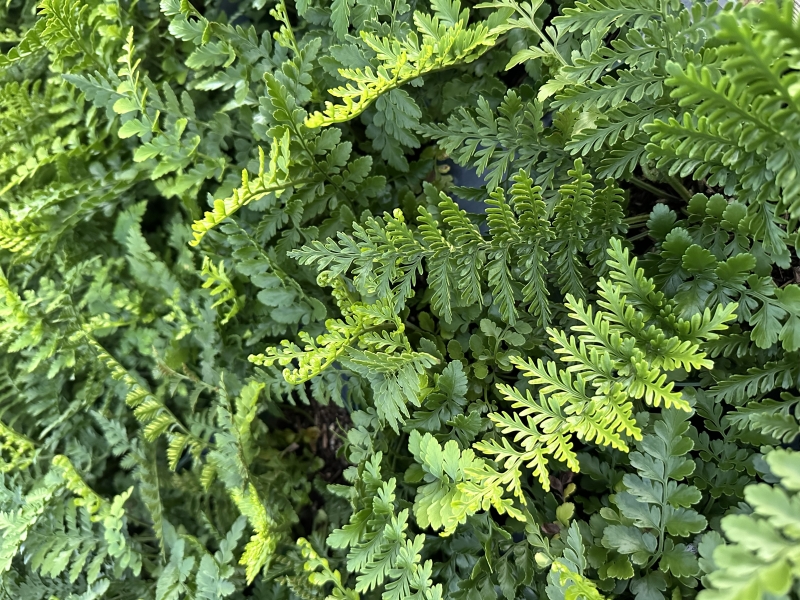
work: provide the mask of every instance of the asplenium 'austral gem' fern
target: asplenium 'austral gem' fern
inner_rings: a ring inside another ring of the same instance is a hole
[[[799,594],[800,438],[800,25],[791,0],[737,3],[660,0],[430,0],[7,0],[0,8],[0,592],[0,600],[428,600],[777,599]]]

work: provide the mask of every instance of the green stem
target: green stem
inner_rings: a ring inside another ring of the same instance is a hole
[[[710,496],[708,501],[706,505],[701,514],[706,515],[708,515],[712,506],[714,505],[716,499],[712,496]]]
[[[660,509],[659,534],[657,547],[655,552],[645,568],[648,571],[659,559],[664,550],[665,528],[665,508],[667,504],[667,476],[658,480],[662,486]]]
[[[662,197],[677,198],[677,197],[647,182],[642,180],[635,177],[631,177],[630,183],[636,186],[657,196]]]
[[[645,226],[650,218],[650,214],[641,214],[623,219],[623,223],[627,225],[630,228],[635,228]]]
[[[678,178],[672,175],[665,176],[665,180],[679,195],[684,201],[688,202],[692,198],[692,194],[689,191],[681,182]]]
[[[643,238],[648,236],[650,232],[646,230],[628,238],[626,239],[631,242],[632,242]]]
[[[623,223],[630,225],[647,222],[651,216],[648,214],[639,214],[623,219]]]

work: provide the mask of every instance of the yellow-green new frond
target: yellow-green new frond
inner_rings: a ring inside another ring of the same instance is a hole
[[[231,496],[238,509],[247,519],[254,531],[240,559],[240,564],[246,566],[246,576],[248,584],[252,582],[265,565],[267,565],[274,554],[278,542],[278,538],[273,531],[274,526],[266,511],[263,502],[252,483],[249,483],[245,490],[232,490]]]
[[[66,488],[76,495],[79,506],[83,506],[91,516],[102,514],[102,509],[107,508],[108,502],[88,486],[67,457],[62,455],[56,455],[52,461],[53,470],[57,473]]]
[[[306,184],[311,181],[306,178],[292,180],[289,172],[290,164],[292,159],[290,151],[290,134],[287,129],[280,139],[274,139],[271,148],[269,166],[265,165],[265,157],[263,149],[259,148],[259,171],[256,179],[251,182],[247,170],[242,171],[242,185],[233,191],[230,197],[215,200],[213,210],[205,213],[203,218],[192,223],[193,239],[189,244],[196,247],[206,234],[240,209],[254,201],[272,193],[277,196],[283,193],[287,188]]]
[[[468,26],[466,18],[460,18],[455,22],[440,13],[429,16],[416,11],[413,18],[418,31],[409,33],[405,39],[388,38],[362,31],[361,38],[375,53],[379,66],[353,69],[340,69],[340,74],[351,83],[329,90],[330,94],[342,100],[342,104],[327,102],[324,112],[316,112],[308,116],[305,123],[310,128],[323,127],[348,121],[358,116],[380,96],[426,74],[460,64],[473,62],[496,43],[498,33],[492,30],[483,22]],[[469,15],[466,9],[461,15]]]
[[[13,429],[0,421],[0,473],[6,473],[26,469],[33,461],[36,448],[34,442],[27,437],[17,432]]]
[[[303,331],[298,335],[305,344],[303,348],[285,339],[280,346],[268,348],[265,354],[253,355],[249,357],[250,362],[264,367],[277,363],[285,368],[283,374],[287,381],[295,385],[303,383],[320,374],[342,356],[348,348],[356,344],[359,338],[371,327],[381,324],[381,320],[358,310],[343,319],[329,319],[326,323],[327,332],[313,338]]]
[[[47,229],[30,218],[25,218],[17,219],[5,211],[0,209],[0,247],[13,253],[20,254],[24,256],[33,253],[42,237],[47,233]]]
[[[216,299],[211,308],[215,308],[228,302],[232,302],[232,306],[230,306],[221,322],[224,325],[240,311],[244,304],[244,295],[237,294],[235,287],[225,271],[224,261],[220,261],[219,265],[215,265],[206,255],[204,258],[201,274],[206,277],[206,281],[203,283],[202,287],[209,290],[210,295]]]
[[[561,561],[553,561],[551,568],[556,575],[561,585],[567,587],[568,591],[565,598],[581,598],[585,600],[605,600],[605,597],[598,590],[596,586],[592,581],[580,574],[575,572]]]
[[[489,510],[492,506],[501,513],[508,512],[513,501],[503,498],[498,486],[486,485],[486,480],[497,474],[488,467],[483,459],[477,458],[471,449],[461,451],[456,441],[450,440],[443,446],[429,433],[422,435],[414,429],[409,438],[409,449],[425,474],[425,484],[418,488],[413,510],[418,523],[422,528],[443,529],[442,536],[448,536],[471,515],[481,510]]]
[[[301,555],[305,562],[304,566],[304,570],[308,572],[308,579],[311,584],[317,587],[323,587],[329,583],[333,584],[334,594],[328,598],[347,600],[359,600],[358,593],[345,587],[343,583],[340,571],[331,568],[328,559],[320,556],[316,551],[308,540],[300,537],[297,541],[297,545],[300,549]]]

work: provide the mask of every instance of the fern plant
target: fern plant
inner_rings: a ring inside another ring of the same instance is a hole
[[[649,130],[653,136],[650,154],[660,167],[668,167],[670,173],[688,172],[740,197],[748,207],[748,226],[774,262],[785,267],[791,259],[788,246],[796,243],[794,235],[800,210],[795,186],[796,124],[798,119],[795,94],[789,87],[797,76],[789,58],[796,34],[791,6],[771,4],[753,9],[753,20],[742,21],[731,14],[720,16],[719,23],[717,60],[711,67],[695,61],[683,65],[668,63],[668,85],[673,88],[670,94],[684,106],[691,101],[692,111],[652,124]],[[700,152],[703,156],[702,165],[691,162]],[[753,85],[766,77],[770,79],[770,85]],[[757,23],[752,31],[750,23]]]
[[[555,329],[547,330],[559,359],[567,368],[560,369],[553,360],[544,365],[541,359],[534,363],[520,359],[513,360],[531,384],[540,388],[538,401],[528,392],[524,395],[510,386],[501,384],[498,389],[512,407],[522,409],[516,413],[490,413],[490,417],[504,437],[501,442],[480,443],[477,448],[496,457],[513,474],[510,490],[517,488],[522,464],[530,468],[545,490],[549,490],[548,456],[577,472],[581,468],[570,436],[628,452],[628,440],[640,440],[642,435],[633,415],[637,400],[643,400],[647,405],[690,411],[690,405],[674,387],[674,380],[668,380],[668,374],[679,369],[685,373],[713,366],[700,349],[703,343],[718,336],[735,309],[733,304],[697,315],[690,321],[674,317],[675,305],[666,301],[623,250],[618,240],[612,240],[610,280],[600,279],[598,309],[596,313],[569,296],[566,305],[571,311],[569,316],[580,324],[572,327],[579,335],[575,338]],[[519,452],[508,444],[508,437],[521,444],[525,451]]]
[[[787,598],[796,589],[794,445],[800,432],[800,267],[798,261],[796,22],[788,0],[738,6],[658,0],[519,1],[223,0],[8,0],[0,12],[0,598],[31,600],[331,599],[368,600]]]
[[[727,597],[749,597],[763,598],[769,595],[786,595],[796,584],[797,573],[792,554],[793,543],[791,525],[796,504],[797,481],[795,477],[797,461],[797,454],[784,450],[775,450],[768,455],[766,459],[772,473],[778,480],[778,485],[755,484],[745,489],[745,497],[754,511],[750,514],[729,515],[722,520],[722,529],[732,543],[726,545],[719,534],[710,533],[703,537],[703,547],[699,549],[709,568],[712,564],[714,571],[707,576],[709,588],[701,593],[701,598]]]

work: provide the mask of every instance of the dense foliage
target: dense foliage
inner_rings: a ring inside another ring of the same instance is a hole
[[[792,448],[800,429],[800,31],[789,1],[723,7],[675,0],[430,0],[7,0],[0,9],[0,341],[0,597],[16,600],[357,599],[744,600],[788,598],[800,593],[800,456]],[[462,177],[472,169],[483,183],[469,188]]]

